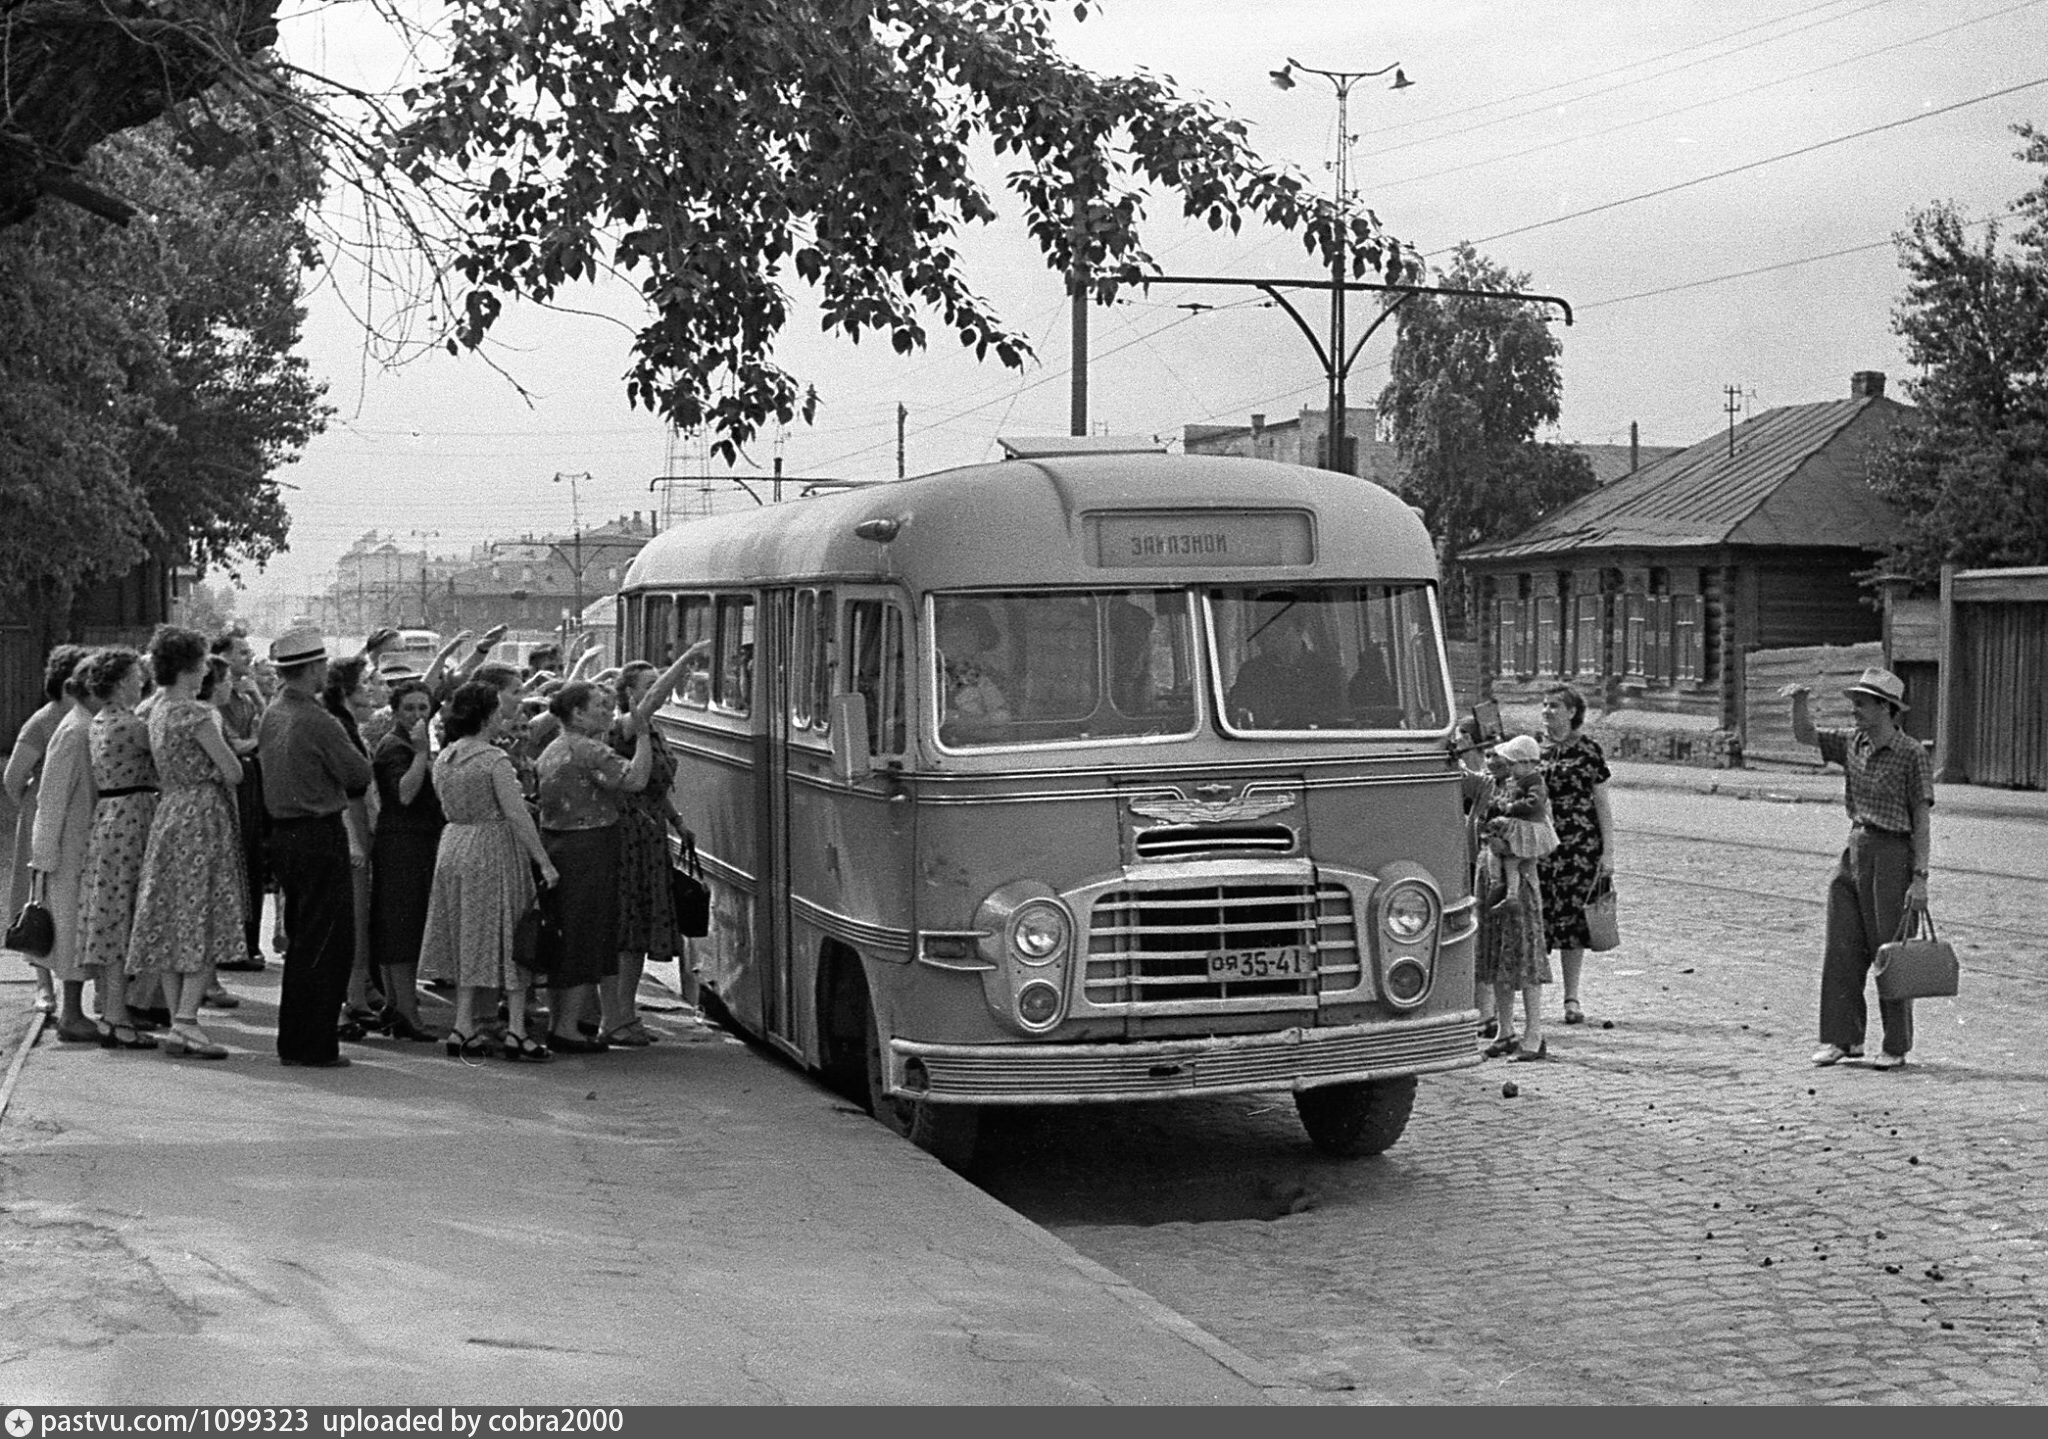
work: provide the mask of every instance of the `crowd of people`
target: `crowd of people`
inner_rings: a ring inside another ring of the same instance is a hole
[[[284,1065],[343,1068],[342,1044],[369,1036],[442,1044],[450,1056],[531,1062],[655,1043],[635,1004],[645,964],[677,958],[683,948],[672,897],[669,840],[689,837],[670,794],[674,763],[653,736],[652,715],[685,673],[682,659],[663,673],[643,662],[597,673],[594,648],[563,673],[489,662],[503,629],[454,637],[422,673],[390,649],[397,632],[377,631],[357,654],[330,658],[319,630],[295,625],[260,660],[239,631],[213,637],[166,624],[145,648],[57,646],[47,658],[44,703],[23,726],[5,767],[5,790],[19,808],[8,914],[35,900],[50,914],[55,943],[34,963],[38,1002],[62,1042],[207,1060],[229,1053],[203,1026],[201,1010],[237,1007],[217,974],[265,969],[261,917],[267,891],[279,896],[271,946],[283,955],[275,1050]],[[421,983],[453,991],[453,1026],[443,1033],[422,1020]]]

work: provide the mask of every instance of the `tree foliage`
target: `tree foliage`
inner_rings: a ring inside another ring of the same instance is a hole
[[[1538,307],[1528,302],[1476,296],[1417,295],[1405,298],[1397,315],[1398,332],[1380,405],[1408,471],[1403,494],[1419,507],[1448,567],[1475,545],[1512,536],[1549,512],[1596,487],[1586,458],[1566,446],[1536,442],[1539,429],[1556,421],[1562,404],[1561,344]],[[1530,277],[1509,272],[1462,243],[1443,282],[1446,286],[1494,291],[1525,290]]]
[[[1971,241],[1968,224],[1951,205],[1937,205],[1916,214],[1898,243],[1908,286],[1894,313],[1894,326],[1920,376],[1905,387],[1920,410],[1920,424],[1901,427],[1873,465],[1870,482],[1897,507],[1902,521],[1885,567],[1931,588],[1944,562],[1965,566],[2031,566],[2048,564],[2048,174],[2015,207],[2023,222],[2011,245],[2002,245],[1998,225],[1987,226],[1982,241]],[[2048,168],[2048,136],[2022,125],[2020,159]]]
[[[459,186],[468,208],[453,260],[463,283],[448,347],[479,346],[511,298],[550,300],[564,287],[612,268],[634,278],[647,307],[627,382],[630,398],[685,428],[707,427],[727,459],[765,423],[812,413],[817,397],[774,361],[775,339],[790,317],[792,280],[816,288],[825,328],[855,340],[878,331],[901,353],[924,346],[933,320],[977,353],[1020,366],[1029,346],[972,287],[954,243],[963,228],[995,219],[995,202],[971,171],[975,146],[986,143],[1015,166],[1006,181],[1050,266],[1068,272],[1078,253],[1104,301],[1152,268],[1137,229],[1153,187],[1175,190],[1185,214],[1235,231],[1249,215],[1298,231],[1311,252],[1330,256],[1342,227],[1357,275],[1399,272],[1399,256],[1368,213],[1336,210],[1297,175],[1265,165],[1249,150],[1243,123],[1177,94],[1162,76],[1098,76],[1067,61],[1054,46],[1047,6],[1034,0],[648,0],[594,8],[569,0],[454,0],[443,65],[408,99],[411,117],[389,137],[394,159],[421,188]]]
[[[293,353],[300,331],[299,281],[312,256],[300,216],[317,191],[318,169],[304,149],[283,144],[246,111],[220,107],[203,123],[177,114],[122,134],[98,147],[80,174],[96,190],[130,197],[139,209],[134,223],[116,228],[77,208],[50,205],[0,236],[0,460],[0,505],[11,519],[0,535],[0,605],[60,615],[75,590],[123,573],[148,555],[212,568],[265,559],[283,544],[288,520],[276,474],[325,423],[320,389]]]

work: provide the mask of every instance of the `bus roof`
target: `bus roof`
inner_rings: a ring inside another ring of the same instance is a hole
[[[1141,568],[1100,564],[1089,516],[1140,516],[1164,526],[1264,511],[1314,514],[1314,563],[1265,561],[1260,578],[1338,577],[1428,581],[1437,577],[1434,547],[1417,513],[1385,488],[1357,477],[1258,460],[1215,456],[1121,454],[1003,461],[678,524],[646,545],[629,568],[621,590],[825,578],[843,580],[910,579],[919,590],[1054,584],[1110,586],[1180,585],[1215,581],[1218,563],[1148,560]],[[897,528],[892,540],[861,537],[856,527],[883,528],[892,520]]]

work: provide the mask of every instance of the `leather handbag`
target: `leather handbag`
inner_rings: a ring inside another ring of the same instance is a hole
[[[1618,948],[1620,944],[1616,895],[1609,876],[1602,875],[1597,881],[1592,897],[1585,906],[1584,913],[1588,936],[1588,950],[1595,952],[1605,952]]]
[[[1959,965],[1951,945],[1937,937],[1930,913],[1922,907],[1902,915],[1896,938],[1879,948],[1874,965],[1878,994],[1885,1001],[1956,996],[1959,990]]]
[[[560,952],[560,932],[559,923],[548,890],[540,890],[515,924],[513,939],[513,960],[520,968],[537,975],[547,975]]]
[[[30,898],[7,927],[4,938],[4,948],[37,959],[49,957],[55,946],[54,922],[50,911],[37,899]]]
[[[695,847],[693,835],[685,835],[682,851],[682,865],[671,869],[671,890],[678,931],[683,937],[698,938],[708,935],[710,926],[710,894]]]

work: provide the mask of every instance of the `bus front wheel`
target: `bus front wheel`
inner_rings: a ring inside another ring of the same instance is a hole
[[[979,1134],[980,1111],[973,1105],[943,1105],[892,1096],[885,1089],[886,1066],[883,1060],[880,1029],[871,1012],[865,1016],[866,1045],[865,1066],[869,1110],[874,1118],[958,1172],[971,1165]]]
[[[1346,1083],[1298,1091],[1294,1095],[1298,1116],[1317,1150],[1345,1158],[1369,1157],[1383,1153],[1401,1137],[1410,1116],[1418,1083],[1414,1075],[1386,1080]]]

